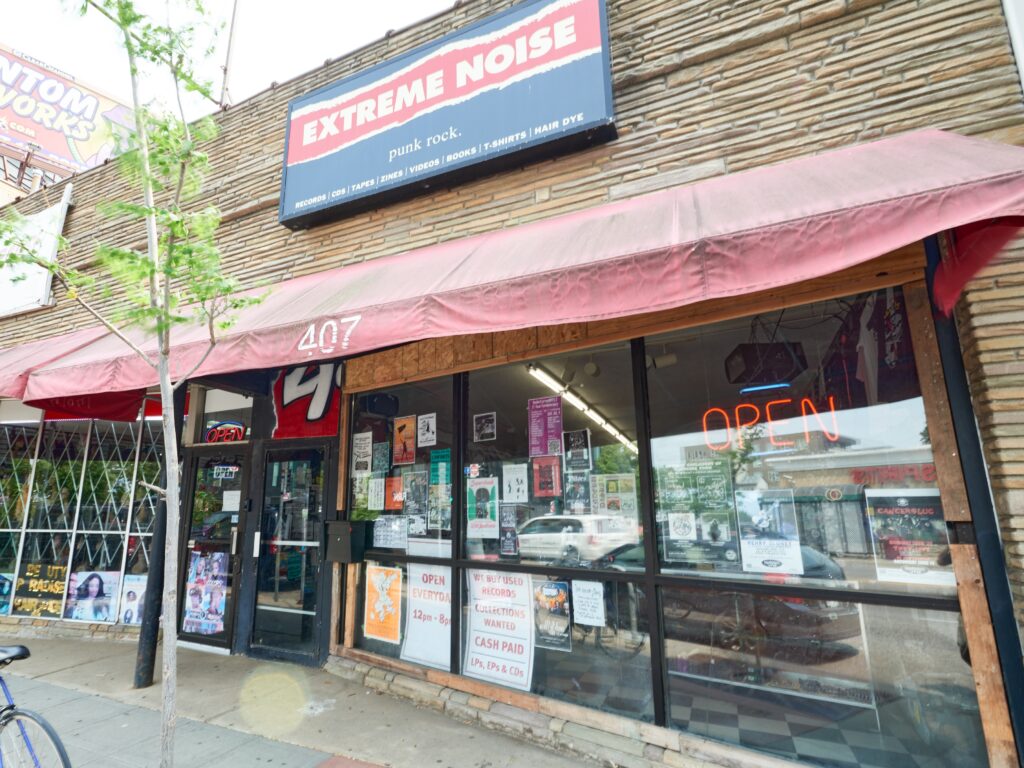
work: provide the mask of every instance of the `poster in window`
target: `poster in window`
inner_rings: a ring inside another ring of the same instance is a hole
[[[445,566],[410,563],[408,567],[408,592],[405,633],[400,654],[401,659],[443,670],[450,669],[451,633],[451,569]]]
[[[417,417],[414,415],[395,418],[393,428],[393,451],[392,464],[397,465],[406,465],[415,463],[416,443],[416,425]]]
[[[499,535],[499,526],[497,512],[497,477],[481,478],[469,478],[466,482],[467,539],[497,539]]]
[[[562,398],[558,395],[528,399],[528,432],[529,454],[531,458],[539,456],[561,456],[563,424],[562,417]]]
[[[451,479],[450,475],[451,459],[451,449],[430,450],[429,488],[427,501],[428,509],[428,516],[427,527],[430,529],[451,530]]]
[[[567,472],[565,476],[564,507],[566,513],[576,515],[589,514],[591,507],[591,493],[590,474],[586,472]]]
[[[67,566],[23,561],[16,582],[14,604],[14,614],[19,615],[36,617],[61,618],[61,606],[67,575]]]
[[[589,428],[563,432],[563,447],[565,468],[567,472],[582,471],[592,471],[591,446],[591,437]]]
[[[667,536],[663,541],[665,560],[696,565],[710,565],[716,570],[738,570],[740,566],[739,548],[733,534],[735,511],[732,489],[732,472],[729,460],[718,458],[701,458],[688,461],[685,466],[662,466],[655,471],[658,491],[658,520],[667,526]]]
[[[372,469],[373,443],[373,432],[366,432],[354,434],[352,440],[352,472],[353,476],[358,476],[368,474]]]
[[[526,691],[531,690],[534,652],[534,615],[531,577],[526,574],[471,569],[466,572],[469,591],[469,618],[463,670],[468,676]]]
[[[13,599],[14,573],[0,573],[0,616],[10,615]]]
[[[792,489],[774,490],[739,490],[735,492],[737,517],[739,529],[742,566],[743,572],[803,575],[803,563],[798,522]]]
[[[302,365],[280,371],[273,385],[273,398],[274,424],[271,435],[274,439],[331,436],[337,434],[339,421],[341,394],[340,389],[341,363],[321,363],[312,365]]]
[[[540,580],[535,579],[533,583],[534,592],[535,632],[535,647],[566,652],[571,652],[571,632],[569,590],[569,582]]]
[[[115,621],[120,584],[120,573],[116,571],[100,571],[84,570],[70,573],[64,612],[64,618],[84,621],[107,622]]]
[[[146,575],[126,574],[123,581],[122,594],[119,610],[119,619],[122,624],[131,625],[141,625],[143,608],[148,577]]]
[[[517,529],[517,523],[518,517],[516,504],[501,503],[499,510],[499,554],[503,557],[516,557],[519,553],[519,545]]]
[[[201,551],[191,550],[186,578],[182,627],[183,632],[202,635],[211,635],[224,633],[224,618],[226,606],[228,556],[226,552]]]
[[[865,489],[865,497],[872,538],[873,551],[878,580],[883,581],[948,586],[955,586],[955,576],[948,564],[948,536],[938,489],[887,489]],[[947,565],[940,565],[940,560],[946,561]]]
[[[372,443],[372,471],[385,473],[390,470],[390,462],[391,456],[390,445],[387,441],[379,443]]]
[[[637,505],[636,482],[635,475],[628,473],[615,473],[611,474],[600,474],[591,476],[591,490],[592,504],[596,513],[617,515],[630,519],[635,519],[637,515]]]
[[[528,476],[528,466],[524,463],[504,463],[502,469],[502,501],[509,503],[528,503],[529,499]]]
[[[384,510],[386,498],[386,483],[384,477],[373,477],[369,479],[367,498],[367,507],[369,511],[379,512]]]
[[[417,447],[431,447],[437,444],[437,413],[430,413],[417,416]]]
[[[561,459],[556,456],[541,456],[532,459],[533,471],[533,496],[540,498],[561,496]]]
[[[384,515],[374,521],[373,534],[373,548],[406,550],[408,545],[408,531],[409,521],[408,517],[401,515]]]
[[[385,496],[384,509],[390,511],[402,511],[404,503],[404,496],[403,481],[402,477],[387,477],[385,480]]]
[[[404,511],[406,515],[426,514],[428,503],[428,473],[425,468],[417,471],[402,471],[402,483],[404,498]]]
[[[496,412],[488,412],[490,413],[475,414],[473,417],[473,442],[484,442],[496,440]]]
[[[673,540],[679,540],[693,542],[697,540],[698,536],[696,514],[692,512],[677,512],[668,514],[669,530],[669,538]]]
[[[352,488],[352,498],[351,511],[354,516],[363,515],[369,511],[369,490],[372,477],[368,474],[353,476],[351,480]],[[358,519],[357,516],[352,519]]]
[[[400,636],[402,601],[402,570],[398,568],[367,564],[363,631],[365,637],[393,644],[400,644]]]

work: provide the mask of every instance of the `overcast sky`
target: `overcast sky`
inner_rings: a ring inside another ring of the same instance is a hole
[[[239,0],[228,85],[232,103],[237,103],[267,87],[272,82],[282,82],[382,37],[389,30],[402,28],[451,6],[455,0],[376,0],[370,3],[342,2],[325,0]],[[0,43],[51,65],[125,103],[130,103],[130,88],[123,52],[115,29],[110,22],[91,11],[81,18],[74,9],[78,3],[73,0],[34,0],[27,2],[0,0]],[[219,94],[233,0],[205,0],[211,26],[223,24],[218,48],[202,67],[205,78],[216,82],[214,93]],[[166,104],[172,99],[169,85],[146,78],[144,98]],[[165,0],[141,0],[140,6],[157,15],[158,22],[166,19]],[[198,99],[188,106],[189,118],[214,110],[216,106]]]

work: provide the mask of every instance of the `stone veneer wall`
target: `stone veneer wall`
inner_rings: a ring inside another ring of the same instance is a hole
[[[581,706],[539,696],[515,693],[515,700],[522,705],[498,701],[401,673],[346,658],[331,657],[326,666],[327,671],[377,691],[411,700],[418,705],[437,710],[462,721],[505,732],[549,748],[591,759],[616,768],[792,768],[800,764],[736,746],[665,728]]]

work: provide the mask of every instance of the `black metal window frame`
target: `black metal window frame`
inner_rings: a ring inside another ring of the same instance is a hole
[[[675,587],[708,591],[727,591],[828,600],[840,599],[857,604],[914,608],[960,613],[957,596],[921,595],[857,589],[788,585],[748,581],[719,576],[713,578],[663,573],[657,542],[653,474],[650,451],[650,413],[648,397],[645,338],[630,339],[638,450],[640,520],[644,529],[645,569],[643,573],[585,570],[562,567],[469,559],[464,556],[463,525],[464,472],[457,468],[463,468],[470,415],[468,405],[470,371],[452,375],[454,428],[455,436],[452,461],[452,558],[412,556],[405,553],[369,548],[364,555],[366,560],[399,564],[420,563],[450,567],[454,584],[451,609],[451,640],[449,672],[461,675],[462,640],[461,621],[466,601],[465,573],[469,570],[486,570],[552,577],[571,581],[583,577],[589,580],[635,584],[645,590],[648,626],[650,630],[651,672],[655,725],[671,727],[666,705],[667,676],[661,602],[661,589]],[[348,424],[354,423],[359,398],[351,397]],[[346,490],[347,500],[352,490],[350,486]],[[358,595],[355,610],[360,608]],[[350,505],[345,503],[345,516]]]

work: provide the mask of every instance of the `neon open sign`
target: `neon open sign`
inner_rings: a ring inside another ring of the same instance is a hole
[[[241,441],[245,439],[245,427],[242,423],[234,421],[223,421],[208,427],[205,435],[207,443],[220,443]]]
[[[749,430],[759,425],[764,425],[771,445],[780,448],[795,446],[795,440],[783,438],[780,434],[793,434],[793,426],[791,422],[799,420],[802,424],[802,431],[809,444],[812,432],[820,431],[829,442],[838,442],[840,438],[833,395],[828,395],[828,410],[821,412],[810,398],[797,399],[791,398],[776,399],[763,404],[748,402],[739,403],[729,410],[719,407],[711,407],[704,412],[702,420],[704,439],[707,446],[714,451],[725,451],[735,445],[739,450],[743,448]]]

